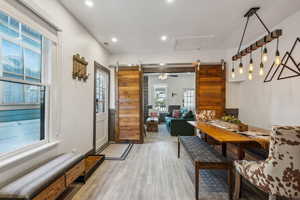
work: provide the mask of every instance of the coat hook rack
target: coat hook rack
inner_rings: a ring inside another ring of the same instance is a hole
[[[82,57],[78,54],[77,54],[73,56],[73,74],[72,72],[73,79],[76,79],[86,81],[88,79],[89,75],[87,72],[87,70],[88,62],[84,59],[86,58]]]

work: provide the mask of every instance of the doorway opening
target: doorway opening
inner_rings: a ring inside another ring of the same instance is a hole
[[[194,129],[187,121],[195,121],[196,103],[196,78],[195,67],[191,68],[185,68],[181,71],[176,68],[174,73],[171,67],[169,71],[148,73],[145,69],[144,76],[144,117],[146,133],[146,137],[157,137],[161,139],[166,139],[163,137],[170,137],[184,134],[193,135],[194,133]]]

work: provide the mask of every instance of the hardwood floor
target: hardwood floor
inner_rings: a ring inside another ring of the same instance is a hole
[[[149,133],[145,140],[145,144],[139,145],[134,145],[133,149],[125,161],[105,161],[101,167],[90,177],[85,185],[74,185],[74,188],[60,198],[66,200],[191,200],[195,199],[194,195],[193,174],[193,169],[192,164],[186,156],[185,152],[182,152],[182,159],[177,159],[177,138],[169,136],[166,132],[164,125],[161,125],[159,133]],[[227,194],[227,186],[224,180],[211,175],[206,171],[202,171],[200,181],[200,199],[215,200],[224,199],[228,199]]]

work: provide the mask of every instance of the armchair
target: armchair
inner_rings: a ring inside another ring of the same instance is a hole
[[[234,196],[234,200],[239,199],[241,176],[257,187],[261,190],[269,194],[269,199],[276,199],[276,196],[281,196],[293,199],[299,199],[300,197],[300,127],[275,127],[272,132],[268,158],[264,161],[235,161],[234,163],[236,171],[236,184]]]

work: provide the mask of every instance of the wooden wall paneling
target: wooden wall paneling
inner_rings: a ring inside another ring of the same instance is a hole
[[[142,93],[143,89],[142,88],[142,72],[136,68],[123,68],[116,72],[116,77],[117,81],[116,86],[117,89],[116,94],[116,109],[116,142],[129,142],[142,143],[143,139],[142,128],[143,124]]]
[[[222,117],[224,113],[225,107],[225,86],[226,82],[225,79],[226,75],[225,72],[225,68],[222,69],[222,65],[211,65],[207,66],[201,66],[199,71],[197,69],[196,78],[196,99],[197,111],[204,110],[216,110],[216,117]]]

